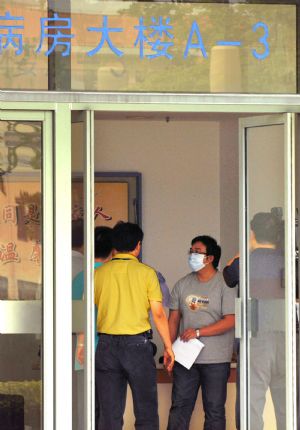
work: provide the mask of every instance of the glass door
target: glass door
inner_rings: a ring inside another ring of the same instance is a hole
[[[0,118],[0,423],[0,427],[6,430],[25,430],[53,429],[53,269],[53,215],[52,129],[52,113],[36,112],[16,112],[0,111]]]
[[[296,430],[296,386],[295,346],[296,330],[295,307],[295,222],[294,199],[294,114],[284,115],[260,116],[242,119],[240,123],[240,167],[241,171],[240,214],[240,292],[241,308],[237,315],[237,333],[241,335],[240,345],[241,387],[240,391],[241,409],[241,429],[246,430]]]

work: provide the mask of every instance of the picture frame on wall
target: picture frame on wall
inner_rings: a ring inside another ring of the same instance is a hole
[[[140,172],[95,172],[94,193],[94,218],[95,226],[106,226],[113,227],[118,221],[137,223],[140,227],[142,223],[141,198],[141,184],[142,178]],[[83,178],[82,174],[75,173],[72,179],[72,220],[80,219],[84,217],[83,190]]]

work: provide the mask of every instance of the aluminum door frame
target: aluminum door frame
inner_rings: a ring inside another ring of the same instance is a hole
[[[85,143],[84,160],[84,259],[84,284],[85,310],[85,358],[84,387],[84,424],[86,430],[95,430],[95,372],[94,317],[94,223],[94,111],[88,110],[83,112],[84,116]]]
[[[300,112],[300,95],[255,95],[233,94],[220,95],[208,94],[199,95],[183,94],[155,94],[79,93],[0,91],[0,111],[7,110],[13,113],[17,111],[27,112],[32,111],[51,111],[54,116],[53,127],[54,145],[56,149],[53,158],[55,168],[53,174],[55,187],[53,216],[56,223],[54,234],[55,252],[54,259],[55,267],[54,274],[56,284],[62,287],[57,289],[53,311],[57,321],[54,327],[54,342],[56,377],[54,390],[53,423],[53,428],[58,429],[65,428],[72,429],[72,379],[71,370],[73,365],[71,350],[72,312],[71,296],[68,289],[62,288],[66,285],[71,285],[72,280],[71,271],[71,124],[71,111],[142,112],[172,112],[197,113],[201,112],[222,113],[271,113]],[[93,405],[91,399],[85,406],[87,417],[93,414]],[[91,319],[87,325],[87,332],[90,339],[94,324]],[[93,387],[90,381],[86,380],[86,389],[90,391],[89,399],[92,398]],[[91,291],[93,267],[90,267],[90,283],[87,288]],[[87,248],[92,246],[93,238],[90,230]],[[92,363],[92,359],[87,357],[87,362]],[[63,183],[63,188],[57,185]],[[91,418],[89,426],[93,425]],[[69,195],[65,190],[70,190]],[[65,209],[60,212],[61,207]],[[87,172],[88,167],[85,162]]]

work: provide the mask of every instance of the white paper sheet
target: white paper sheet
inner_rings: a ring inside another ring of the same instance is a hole
[[[193,364],[198,356],[205,345],[197,339],[192,339],[188,342],[184,342],[179,338],[177,338],[172,347],[175,355],[175,361],[176,361],[189,370]]]

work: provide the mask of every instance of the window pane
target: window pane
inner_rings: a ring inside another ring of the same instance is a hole
[[[0,55],[2,59],[0,67],[1,88],[9,89],[76,91],[169,92],[213,93],[297,93],[297,63],[296,2],[279,1],[267,2],[252,1],[204,2],[145,2],[81,0],[55,1],[29,0],[25,1],[13,0],[3,2],[0,7]]]
[[[0,427],[9,430],[22,428],[35,430],[42,429],[42,280],[42,211],[41,202],[42,198],[41,175],[42,149],[42,123],[23,121],[0,121],[0,290],[1,307],[0,366]]]

